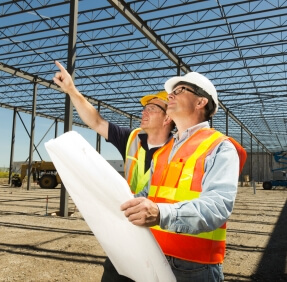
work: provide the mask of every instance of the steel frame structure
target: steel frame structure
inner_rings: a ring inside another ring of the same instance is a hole
[[[124,126],[137,125],[141,115],[140,97],[162,90],[165,81],[170,77],[192,71],[200,72],[212,80],[217,89],[221,107],[212,121],[212,126],[242,142],[248,152],[261,150],[268,153],[286,150],[287,136],[286,124],[287,120],[286,64],[287,32],[287,1],[282,0],[270,1],[263,0],[248,1],[232,0],[201,1],[195,0],[139,0],[135,1],[111,0],[101,1],[81,0],[78,6],[76,42],[75,73],[75,82],[78,88],[96,107],[100,107],[102,116],[108,120]],[[33,114],[33,102],[34,84],[37,83],[37,91],[35,115],[61,121],[65,121],[65,96],[53,82],[52,78],[57,70],[53,61],[58,60],[68,67],[68,53],[71,1],[63,0],[5,0],[0,3],[0,106],[21,112]],[[73,123],[81,126],[85,126],[73,110]]]

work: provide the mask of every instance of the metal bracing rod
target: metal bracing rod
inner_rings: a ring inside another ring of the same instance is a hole
[[[48,133],[51,129],[54,124],[55,124],[56,120],[50,125],[50,126],[45,133],[39,142],[37,143],[36,147],[38,147],[44,139]],[[34,148],[33,152],[35,150]]]
[[[164,54],[177,66],[180,66],[181,70],[185,73],[187,73],[191,71],[190,67],[182,62],[179,56],[173,52],[171,48],[169,48],[167,44],[161,40],[159,36],[151,29],[148,26],[137,14],[130,9],[129,5],[128,5],[122,0],[108,0],[109,3],[117,10],[134,26],[147,38]]]
[[[19,113],[18,108],[17,110],[17,114],[21,121],[22,125],[23,125],[26,132],[29,137],[30,139],[31,137],[28,130],[27,129],[27,128],[24,122]],[[39,157],[42,161],[42,158],[35,144],[33,144],[34,148],[38,154]],[[28,159],[27,157],[26,162]]]
[[[52,124],[41,139],[36,146],[34,144],[35,149],[34,147],[33,152],[37,149],[35,148],[39,148],[38,147],[41,143],[50,130],[54,124],[53,122]],[[30,157],[29,157],[24,161],[27,162],[28,161]],[[42,159],[40,155],[41,161]],[[38,154],[39,154],[39,153],[37,150]]]
[[[35,81],[39,84],[45,86],[45,87],[53,89],[60,92],[64,93],[59,86],[55,85],[52,81],[49,81],[28,73],[16,68],[12,67],[0,62],[0,70],[11,74],[16,76],[27,80],[32,82]],[[129,118],[130,114],[118,109],[115,107],[109,105],[101,101],[101,106],[121,115],[125,116]],[[94,104],[98,104],[100,100],[83,95],[90,102]],[[136,120],[140,120],[140,118],[136,116],[132,117]],[[27,113],[31,113],[31,111],[27,111]],[[48,117],[46,116],[42,115],[44,116],[42,117]],[[10,107],[8,106],[6,107],[8,108]]]

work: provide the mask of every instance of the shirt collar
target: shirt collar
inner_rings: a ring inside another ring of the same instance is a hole
[[[141,146],[146,150],[150,150],[148,148],[147,137],[148,137],[147,133],[143,132],[140,132],[138,135],[139,138],[141,142]],[[173,136],[171,132],[168,137],[168,139],[165,144],[168,143],[169,140],[172,139]],[[160,148],[158,147],[157,147],[155,148]]]
[[[194,126],[187,128],[183,133],[181,139],[190,137],[192,135],[197,131],[200,129],[205,128],[210,128],[209,123],[210,122],[207,121],[200,123]],[[174,135],[174,137],[177,141],[179,138],[178,132],[177,131]]]

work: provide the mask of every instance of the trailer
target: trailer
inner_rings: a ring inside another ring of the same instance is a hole
[[[57,185],[62,183],[61,179],[58,173],[57,172],[53,162],[40,161],[36,161],[31,164],[31,173],[33,177],[33,181],[36,181],[38,185],[42,188],[46,188],[51,189],[56,187]],[[27,174],[29,165],[27,164],[22,164],[21,167],[21,172],[17,173],[12,176],[12,186],[19,187],[21,187],[25,178]]]
[[[271,169],[271,173],[272,172],[275,179],[269,180],[263,182],[263,189],[267,190],[271,190],[273,188],[280,187],[278,186],[287,188],[287,174],[285,170],[287,169],[287,166],[284,166],[279,168],[273,169]],[[273,157],[276,163],[283,164],[287,165],[287,156],[286,158],[287,152],[283,151],[281,151],[279,152],[273,153]],[[276,175],[276,172],[279,172],[279,174],[277,173]]]

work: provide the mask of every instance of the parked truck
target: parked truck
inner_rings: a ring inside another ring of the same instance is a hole
[[[287,169],[287,152],[283,151],[281,151],[279,152],[273,153],[273,157],[276,163],[282,164],[284,165],[285,163],[285,166],[279,168],[273,169],[271,169],[272,174],[273,172],[273,178],[275,179],[264,181],[263,184],[263,189],[267,190],[271,190],[273,188],[279,187],[279,186],[287,188],[287,175],[285,170]]]
[[[59,183],[60,185],[61,181],[59,174],[58,174],[54,165],[53,162],[40,161],[36,161],[31,164],[31,174],[33,177],[33,181],[37,182],[41,188],[55,188]],[[21,187],[23,183],[23,181],[28,173],[28,164],[22,164],[21,167],[19,175],[18,173],[17,173],[12,176],[12,185],[16,187]]]

